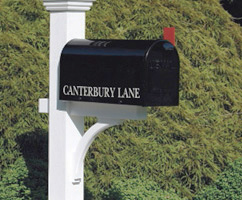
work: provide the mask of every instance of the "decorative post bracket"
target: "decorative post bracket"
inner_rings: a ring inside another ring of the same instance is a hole
[[[68,114],[74,117],[89,116],[94,116],[98,118],[98,121],[92,126],[87,131],[80,139],[78,143],[75,148],[72,161],[73,170],[72,174],[72,183],[75,185],[79,184],[83,182],[84,166],[84,162],[86,154],[90,146],[94,140],[98,135],[100,133],[110,127],[121,124],[125,119],[138,120],[146,119],[147,115],[147,110],[145,107],[128,105],[105,104],[103,103],[79,102],[69,102],[68,107]]]
[[[107,129],[110,127],[121,124],[123,122],[122,120],[104,119],[98,119],[98,122],[96,123],[92,126],[89,129],[84,135],[79,142],[73,156],[73,168],[74,166],[73,173],[74,177],[73,178],[73,184],[79,184],[82,180],[84,169],[84,160],[87,152],[90,146],[94,140],[98,135],[98,134]]]

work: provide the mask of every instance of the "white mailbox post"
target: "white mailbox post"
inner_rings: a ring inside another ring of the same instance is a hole
[[[166,40],[85,40],[85,12],[89,10],[95,0],[43,0],[45,8],[50,12],[50,39],[49,84],[49,99],[39,99],[39,112],[45,113],[49,113],[49,187],[48,200],[84,200],[84,164],[85,156],[91,144],[98,134],[108,128],[122,123],[126,119],[145,119],[147,115],[145,106],[175,106],[179,104],[179,57],[174,45]],[[85,134],[84,132],[84,116],[95,116],[99,120]]]
[[[45,8],[50,12],[50,45],[49,68],[49,99],[39,99],[39,111],[43,113],[49,113],[49,183],[48,200],[84,200],[84,161],[87,150],[97,135],[102,131],[110,127],[121,123],[125,119],[146,119],[146,108],[139,106],[132,106],[83,102],[59,101],[59,68],[61,51],[68,41],[75,39],[85,39],[85,12],[89,10],[95,0],[43,0]],[[84,134],[84,116],[97,116],[98,122],[94,125]]]

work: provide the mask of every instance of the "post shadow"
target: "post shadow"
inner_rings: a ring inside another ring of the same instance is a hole
[[[28,170],[28,176],[24,181],[25,186],[29,188],[31,191],[31,199],[41,200],[45,200],[48,199],[48,134],[47,130],[40,129],[36,129],[35,131],[23,134],[17,138],[17,142],[20,146],[20,150],[25,160],[26,165]]]
[[[41,129],[37,129],[34,131],[23,134],[17,138],[17,142],[20,146],[20,150],[25,160],[26,165],[28,170],[28,177],[24,181],[24,185],[30,189],[31,193],[31,199],[36,200],[48,200],[48,131]],[[87,189],[89,188],[85,187],[85,200],[92,200],[93,194]]]

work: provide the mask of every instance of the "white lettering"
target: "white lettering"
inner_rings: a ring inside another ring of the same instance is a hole
[[[134,98],[135,94],[134,92],[134,88],[129,88],[129,92],[130,98]]]
[[[75,96],[75,93],[74,95],[73,90],[71,86],[69,88],[69,95],[74,96]]]
[[[103,97],[103,92],[101,91],[103,91],[101,87],[98,88],[99,92],[99,97]]]
[[[114,97],[115,88],[110,88],[111,96],[113,99]]]
[[[118,88],[118,98],[123,98],[125,97],[121,96],[121,88]]]
[[[68,95],[67,91],[65,90],[68,89],[68,85],[66,85],[63,87],[63,91],[64,95]]]
[[[110,97],[109,94],[109,88],[105,87],[104,88],[104,97]]]
[[[140,96],[140,88],[134,88],[135,93],[135,97],[133,98],[138,98],[139,100]]]
[[[79,95],[82,96],[83,94],[83,86],[77,86],[79,90]]]
[[[88,94],[88,88],[86,87],[82,88],[84,89],[84,93],[83,96],[87,96]]]
[[[93,89],[93,97],[98,97],[99,96],[98,89],[99,88],[95,87]]]
[[[123,97],[126,98],[131,98],[129,94],[128,93],[127,88],[124,88]]]
[[[111,98],[128,98],[128,99],[132,98],[137,99],[141,98],[140,95],[140,88],[125,88],[117,87],[119,88],[111,87],[101,87],[81,86],[72,86],[64,85],[62,89],[63,94],[67,96],[76,96],[93,97],[97,97],[102,98],[100,97]],[[117,93],[116,91],[117,88]]]
[[[92,92],[93,88],[92,87],[88,87],[88,96],[89,96],[93,97]]]
[[[74,92],[74,93],[75,96],[79,96],[79,94],[78,90],[76,86],[73,86]]]

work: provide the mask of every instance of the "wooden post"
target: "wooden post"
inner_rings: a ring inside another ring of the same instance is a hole
[[[72,182],[72,157],[76,147],[84,134],[84,122],[83,117],[73,117],[68,114],[68,106],[66,103],[60,102],[58,97],[59,75],[59,63],[61,52],[65,44],[70,40],[74,38],[85,39],[85,11],[89,10],[92,5],[93,0],[43,0],[45,8],[50,12],[50,39],[49,84],[49,103],[48,107],[49,117],[49,189],[48,200],[84,200],[83,182],[74,185]]]

